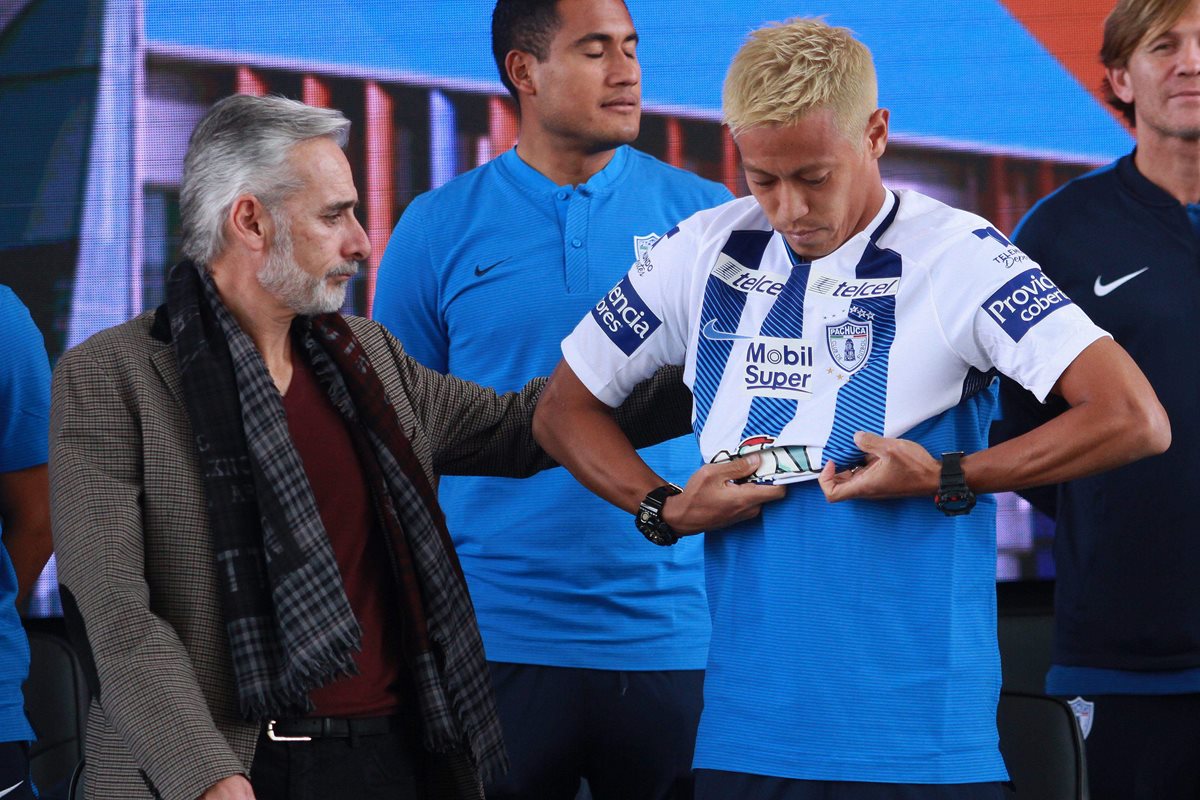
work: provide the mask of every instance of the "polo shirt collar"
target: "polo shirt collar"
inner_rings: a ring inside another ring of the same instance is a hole
[[[568,185],[560,186],[521,159],[515,146],[499,156],[496,161],[506,175],[525,191],[538,195],[550,194],[561,191],[579,191],[593,195],[604,194],[614,186],[627,166],[629,159],[629,146],[623,145],[616,148],[608,164],[586,182],[576,187]]]
[[[1144,176],[1137,168],[1135,163],[1136,147],[1133,152],[1119,159],[1116,166],[1116,172],[1123,187],[1140,201],[1150,206],[1163,207],[1172,207],[1181,205],[1173,196]]]

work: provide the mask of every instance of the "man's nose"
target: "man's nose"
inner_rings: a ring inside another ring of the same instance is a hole
[[[368,235],[356,216],[352,215],[352,227],[345,246],[344,256],[347,260],[364,261],[369,257],[372,250]]]

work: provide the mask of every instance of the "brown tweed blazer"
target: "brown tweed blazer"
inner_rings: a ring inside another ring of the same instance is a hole
[[[68,625],[95,675],[86,744],[88,800],[193,800],[222,777],[249,772],[260,727],[239,718],[219,598],[203,488],[174,352],[151,312],[98,334],[61,357],[53,379],[50,466],[52,521]],[[380,325],[362,318],[348,318],[382,381],[415,453],[432,481],[437,474],[527,475],[553,464],[532,439],[529,422],[543,381],[535,380],[519,393],[505,395],[420,367]],[[645,384],[616,415],[637,446],[687,433],[691,398],[674,369]]]

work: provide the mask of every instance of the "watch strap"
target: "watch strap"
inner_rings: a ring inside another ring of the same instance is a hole
[[[682,493],[682,489],[675,484],[667,483],[650,491],[642,501],[635,517],[636,528],[650,541],[661,546],[674,545],[681,537],[660,517],[666,498]]]
[[[964,453],[960,451],[942,454],[939,487],[934,499],[937,508],[949,517],[969,513],[976,503],[975,495],[967,485],[961,463]]]

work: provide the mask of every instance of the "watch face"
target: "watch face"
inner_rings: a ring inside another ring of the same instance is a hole
[[[956,515],[965,514],[972,510],[976,503],[975,495],[969,491],[963,492],[949,492],[938,495],[936,504],[946,515]]]
[[[657,545],[664,546],[672,545],[678,541],[678,536],[663,522],[654,518],[654,514],[644,508],[636,518],[636,527],[649,541]]]
[[[648,540],[657,545],[664,546],[674,545],[680,537],[662,520],[660,515],[663,503],[667,497],[681,493],[682,489],[672,484],[666,484],[650,492],[642,503],[635,517],[635,526]]]

